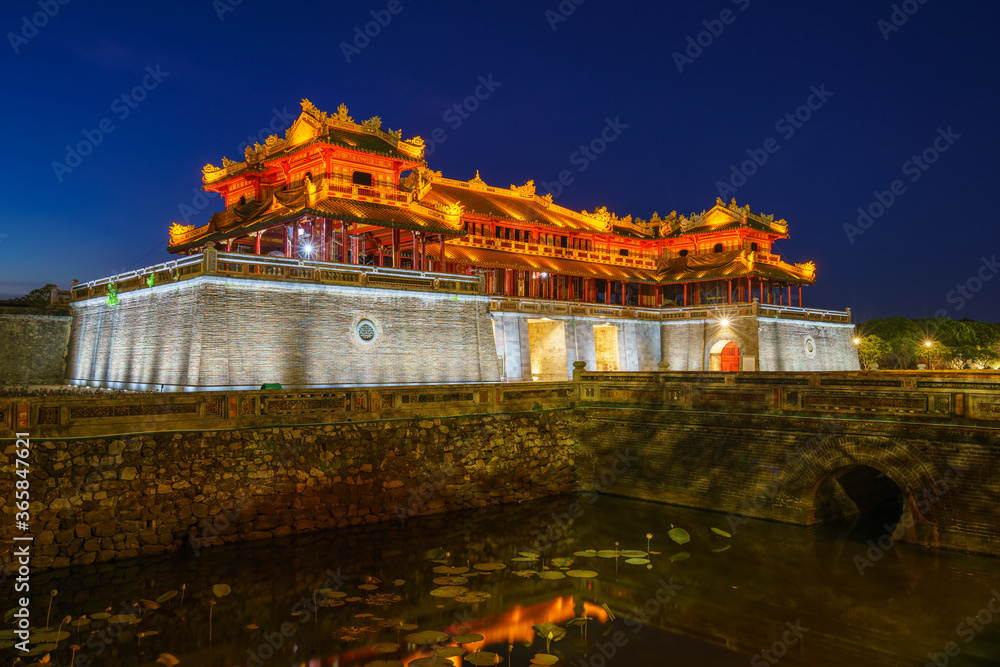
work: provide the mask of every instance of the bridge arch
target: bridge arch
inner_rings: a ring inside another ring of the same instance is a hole
[[[894,538],[901,541],[931,546],[939,545],[938,526],[944,522],[944,503],[927,502],[926,495],[943,474],[912,445],[902,441],[876,436],[841,436],[813,437],[786,457],[787,463],[776,481],[780,490],[775,502],[794,509],[797,524],[815,525],[835,518],[836,510],[830,512],[828,491],[832,482],[849,484],[863,493],[868,492],[873,495],[892,493],[891,484],[899,490],[900,516]]]

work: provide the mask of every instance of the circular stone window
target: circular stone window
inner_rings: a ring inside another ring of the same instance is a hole
[[[811,337],[807,337],[804,342],[804,346],[806,355],[810,358],[814,358],[816,353],[815,340]]]
[[[362,343],[369,344],[373,343],[377,337],[378,331],[375,325],[371,320],[363,319],[357,323],[355,330],[357,337]]]

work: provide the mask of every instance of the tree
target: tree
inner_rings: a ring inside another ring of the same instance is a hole
[[[57,287],[55,284],[48,284],[40,288],[33,290],[23,297],[24,304],[30,307],[43,308],[49,306],[51,301],[51,290]]]
[[[878,363],[882,358],[891,353],[892,349],[888,342],[876,335],[868,335],[860,338],[857,345],[859,357],[862,369],[867,369],[873,364]]]

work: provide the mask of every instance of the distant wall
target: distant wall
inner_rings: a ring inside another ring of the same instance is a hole
[[[0,380],[7,384],[63,384],[66,365],[66,347],[68,343],[72,318],[69,309],[61,307],[39,308],[0,307]]]
[[[499,375],[486,297],[243,280],[234,278],[204,277],[120,294],[118,306],[109,306],[105,299],[91,299],[74,304],[75,321],[70,342],[67,376],[72,383],[127,388],[192,388],[257,387],[264,383],[301,386],[422,382],[427,383],[494,381]]]

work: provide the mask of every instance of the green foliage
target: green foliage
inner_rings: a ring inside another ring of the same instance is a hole
[[[154,287],[156,283],[156,277],[155,273],[150,273],[146,280],[146,285],[150,288]]]
[[[927,363],[929,368],[949,367],[959,369],[991,369],[1000,366],[1000,324],[943,318],[918,320],[896,317],[866,322],[861,328],[867,335],[880,337],[890,348],[879,357],[886,366],[897,368],[914,368],[919,363]]]
[[[57,286],[53,284],[46,284],[46,285],[31,291],[22,298],[17,300],[23,302],[26,306],[38,308],[43,308],[50,305],[50,298],[51,290]]]
[[[538,402],[534,402],[534,404],[532,408],[533,411],[541,411],[544,409],[543,408],[542,404]]]
[[[862,369],[868,369],[872,364],[881,363],[882,359],[892,351],[889,343],[876,335],[868,335],[860,338],[857,345],[860,363]]]
[[[118,305],[119,302],[117,286],[113,283],[108,285],[108,293],[107,304],[112,307]]]

